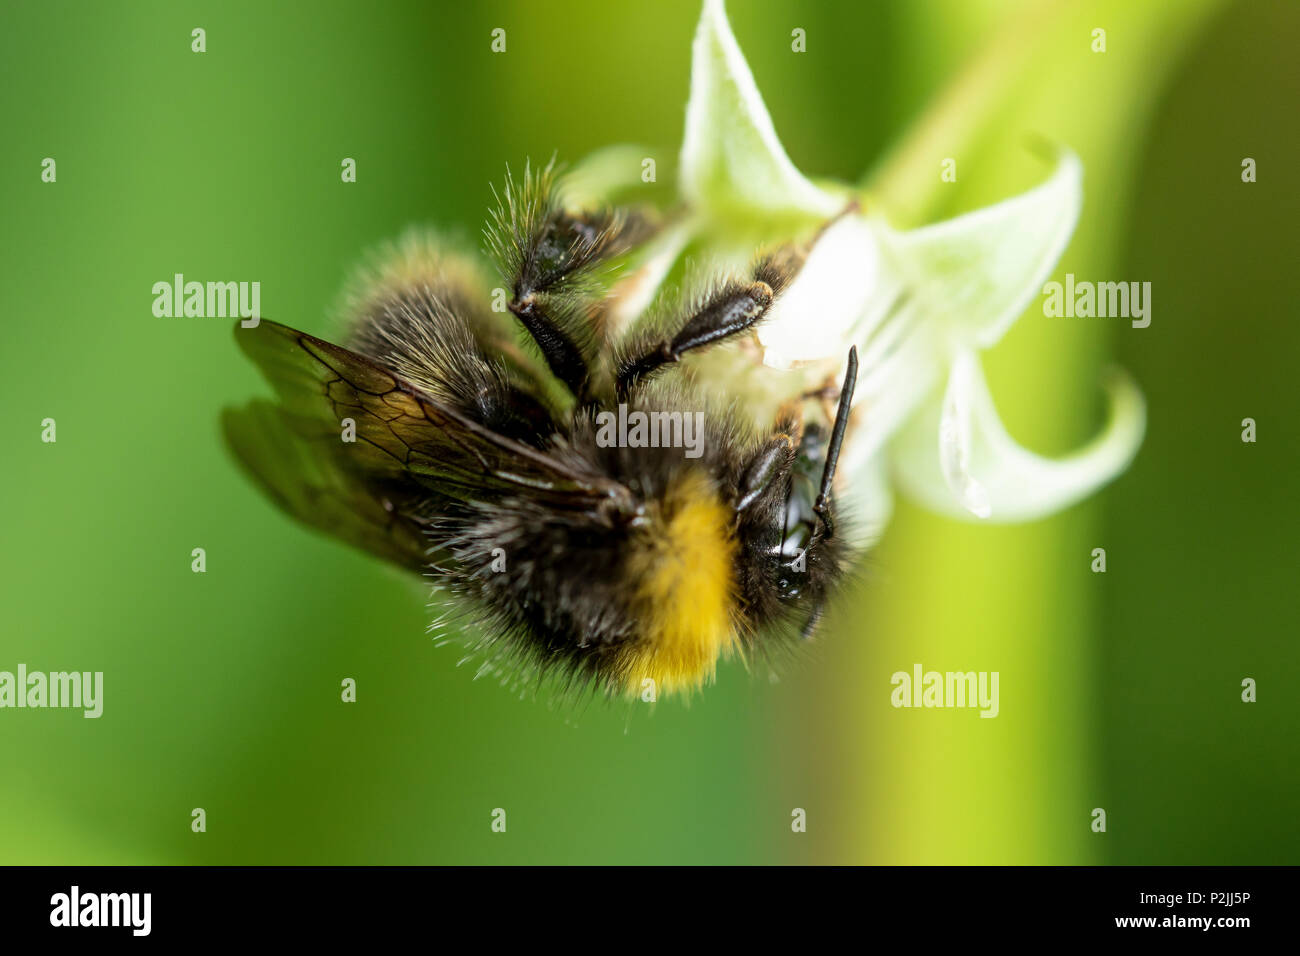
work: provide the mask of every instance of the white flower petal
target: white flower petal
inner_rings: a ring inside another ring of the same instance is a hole
[[[840,456],[835,489],[838,509],[842,504],[846,534],[853,547],[865,550],[873,546],[884,531],[893,511],[893,497],[888,478],[888,442],[902,424],[914,414],[918,404],[938,386],[939,365],[934,343],[926,337],[924,327],[914,327],[915,334],[904,337],[884,355],[875,355],[872,367],[861,361],[849,430]]]
[[[833,222],[816,240],[796,278],[780,296],[757,331],[758,342],[764,347],[764,363],[779,369],[830,358],[841,359],[855,340],[855,329],[868,324],[871,311],[879,312],[886,302],[892,277],[882,274],[881,244],[872,225],[861,216],[847,215]]]
[[[987,491],[972,475],[970,469],[972,442],[971,416],[972,412],[973,376],[979,374],[978,364],[974,354],[964,351],[957,358],[951,370],[948,384],[942,402],[938,435],[938,453],[941,472],[949,489],[961,504],[976,517],[985,518],[990,517],[991,507]]]
[[[1101,434],[1081,450],[1062,459],[1046,459],[1019,446],[1006,431],[999,418],[977,359],[970,352],[957,357],[945,396],[924,406],[891,443],[890,453],[895,481],[908,495],[936,512],[965,518],[984,510],[992,521],[1032,520],[1069,506],[1119,475],[1129,465],[1141,442],[1145,427],[1145,406],[1140,392],[1127,376],[1115,372],[1106,383],[1110,401],[1108,422]]]
[[[853,413],[843,455],[849,461],[855,463],[873,459],[940,384],[942,355],[928,328],[913,322],[907,314],[899,314],[884,324],[879,335],[865,345],[858,344],[860,369],[854,396]],[[902,329],[898,335],[892,334],[895,329]]]
[[[905,280],[927,314],[944,323],[953,338],[964,345],[987,349],[998,341],[1038,294],[1068,244],[1078,219],[1082,197],[1082,164],[1073,153],[1062,151],[1056,170],[1045,183],[1017,197],[944,222],[905,233],[891,233],[889,244],[896,252]]]
[[[706,0],[693,45],[691,88],[679,169],[681,194],[695,209],[712,211],[720,220],[770,220],[774,218],[828,218],[844,206],[842,200],[810,183],[795,167],[779,142],[771,119],[729,25],[721,0]]]
[[[835,494],[836,534],[845,536],[853,548],[864,551],[875,545],[886,529],[893,512],[893,495],[887,479],[887,468],[883,455],[861,463],[851,469],[846,468],[842,458],[837,475]]]

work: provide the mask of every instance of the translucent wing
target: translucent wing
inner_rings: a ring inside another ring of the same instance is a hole
[[[272,403],[258,399],[241,409],[226,409],[221,417],[226,441],[245,470],[283,510],[308,525],[398,565],[418,570],[428,563],[429,542],[422,523],[404,515],[379,485],[369,484],[346,467],[346,461],[318,434],[313,438],[310,423],[297,421]]]
[[[419,567],[426,562],[423,526],[435,517],[422,513],[440,500],[471,502],[522,493],[573,509],[626,506],[632,498],[627,488],[567,460],[506,437],[433,399],[399,376],[361,355],[278,323],[262,320],[255,328],[236,328],[236,340],[276,389],[280,406],[260,402],[226,413],[224,424],[228,443],[247,470],[281,506],[304,522],[400,564]]]

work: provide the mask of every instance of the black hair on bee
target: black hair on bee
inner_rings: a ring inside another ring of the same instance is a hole
[[[689,691],[712,679],[720,658],[768,656],[811,632],[849,557],[832,515],[832,480],[851,402],[857,355],[852,354],[834,425],[806,421],[799,402],[789,403],[767,431],[758,433],[715,384],[680,375],[683,357],[741,337],[761,321],[802,264],[801,250],[787,246],[760,257],[746,275],[721,278],[674,317],[622,334],[592,329],[602,304],[597,272],[645,240],[654,217],[635,210],[567,210],[556,198],[553,169],[549,167],[505,184],[487,231],[488,247],[506,282],[508,314],[486,308],[486,287],[474,269],[427,234],[411,234],[368,268],[348,299],[349,331],[344,347],[272,322],[235,330],[240,345],[274,384],[280,402],[259,401],[225,414],[225,435],[237,458],[278,504],[302,521],[431,579],[475,622],[476,648],[488,672],[547,675],[566,687],[595,687],[608,694]]]

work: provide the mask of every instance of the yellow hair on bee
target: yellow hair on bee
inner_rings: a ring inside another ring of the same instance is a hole
[[[695,471],[677,480],[652,518],[651,527],[634,547],[629,567],[637,581],[637,601],[645,628],[645,638],[628,650],[624,688],[631,694],[639,693],[645,680],[653,680],[658,690],[667,693],[693,689],[714,678],[718,658],[734,649],[736,637],[732,610],[735,600],[734,562],[737,545],[732,532],[733,512],[723,504],[708,477]]]

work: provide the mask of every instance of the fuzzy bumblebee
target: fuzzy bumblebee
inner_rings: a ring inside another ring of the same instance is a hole
[[[279,402],[259,400],[224,414],[225,439],[244,468],[281,507],[300,521],[432,580],[474,619],[477,647],[488,670],[514,675],[541,672],[570,687],[593,686],[608,694],[689,691],[712,679],[720,657],[767,657],[809,635],[848,558],[831,513],[832,478],[847,422],[857,364],[851,353],[845,383],[782,402],[766,430],[755,428],[737,396],[685,366],[685,359],[752,331],[800,266],[800,252],[789,247],[759,258],[748,275],[717,280],[670,318],[624,332],[608,319],[615,298],[601,282],[654,231],[651,215],[633,210],[567,211],[548,170],[507,185],[487,231],[488,244],[506,280],[509,312],[494,312],[473,267],[427,236],[414,234],[365,272],[350,302],[346,348],[269,321],[235,330],[238,343],[274,386]],[[663,424],[662,441],[632,440],[608,427],[614,415],[637,419]],[[674,440],[683,422],[699,424],[690,453]],[[839,395],[833,421],[826,408]]]

